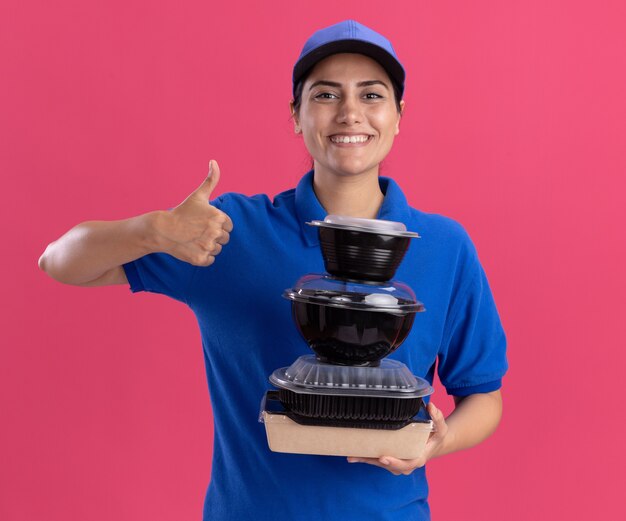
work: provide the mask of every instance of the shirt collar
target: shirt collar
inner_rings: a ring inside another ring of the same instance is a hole
[[[312,169],[304,175],[296,187],[295,192],[295,198],[296,212],[305,242],[309,246],[315,246],[319,245],[318,231],[316,227],[305,224],[313,220],[323,220],[327,213],[319,201],[313,189],[313,181],[314,173]],[[405,196],[398,184],[391,178],[379,177],[379,183],[382,191],[385,196],[377,217],[379,219],[402,222],[409,228],[410,210]]]

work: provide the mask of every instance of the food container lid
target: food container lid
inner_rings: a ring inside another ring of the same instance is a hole
[[[299,279],[293,287],[284,291],[283,296],[288,299],[294,301],[324,305],[340,308],[407,314],[424,311],[424,305],[416,299],[415,294],[409,286],[399,281],[375,282],[358,281],[338,278],[325,274],[307,274]]]
[[[321,362],[313,355],[302,355],[290,366],[277,369],[270,375],[269,380],[275,386],[303,394],[319,394],[343,396],[369,396],[403,398],[417,398],[427,396],[433,393],[433,389],[429,382],[412,374],[406,365],[398,361],[389,359],[383,359],[378,367],[344,366]]]
[[[400,222],[377,219],[371,219],[345,216],[335,215],[327,215],[323,221],[315,220],[305,223],[312,226],[335,228],[394,236],[419,238],[419,233],[407,231],[405,225]]]

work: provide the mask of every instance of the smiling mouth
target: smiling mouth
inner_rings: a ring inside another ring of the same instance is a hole
[[[328,137],[332,143],[339,144],[363,144],[371,140],[372,136],[368,135],[350,135],[352,136],[344,135],[333,135]]]

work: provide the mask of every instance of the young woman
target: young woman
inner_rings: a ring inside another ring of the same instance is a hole
[[[302,177],[296,188],[273,197],[225,194],[210,200],[221,175],[217,163],[211,160],[207,179],[184,201],[171,211],[157,211],[120,221],[82,223],[48,246],[40,261],[41,268],[60,282],[86,286],[129,283],[132,290],[162,293],[185,303],[194,311],[200,327],[215,424],[212,476],[205,502],[204,520],[273,519],[378,519],[421,520],[430,519],[424,465],[433,458],[475,445],[493,433],[501,416],[500,382],[507,368],[504,335],[487,281],[472,244],[462,227],[450,219],[411,208],[394,180],[379,176],[380,164],[389,152],[398,133],[403,109],[404,71],[389,41],[357,22],[347,21],[317,31],[307,42],[294,68],[294,98],[290,104],[296,133],[302,135],[315,167]],[[304,223],[333,214],[400,221],[423,237],[411,246],[395,277],[415,289],[419,298],[427,304],[428,312],[418,315],[409,337],[393,357],[405,363],[413,373],[432,381],[435,369],[447,391],[454,396],[456,407],[446,419],[431,401],[427,407],[436,425],[423,457],[413,460],[326,457],[273,453],[268,448],[263,426],[257,420],[260,399],[269,386],[267,379],[273,370],[290,364],[307,350],[291,319],[289,304],[280,295],[303,274],[324,271],[316,230]]]

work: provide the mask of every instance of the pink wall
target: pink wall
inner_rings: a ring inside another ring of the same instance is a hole
[[[132,296],[126,287],[83,289],[58,285],[37,269],[36,261],[46,244],[81,220],[119,218],[177,204],[203,180],[209,158],[219,159],[223,178],[217,190],[272,194],[292,186],[308,167],[307,153],[289,123],[290,71],[305,37],[318,27],[351,17],[390,35],[408,71],[407,110],[396,145],[383,170],[402,185],[414,206],[458,218],[472,234],[489,277],[510,340],[510,371],[504,382],[505,414],[498,433],[478,448],[434,461],[429,466],[434,520],[616,519],[623,510],[624,425],[621,377],[626,359],[625,305],[626,72],[625,5],[622,1],[407,1],[388,4],[366,0],[333,2],[199,2],[4,0],[0,6],[0,163],[4,198],[1,207],[4,312],[0,316],[0,520],[198,520],[210,470],[212,423],[198,334],[192,314],[179,303],[148,294]],[[434,400],[449,411],[450,402],[439,387]]]

